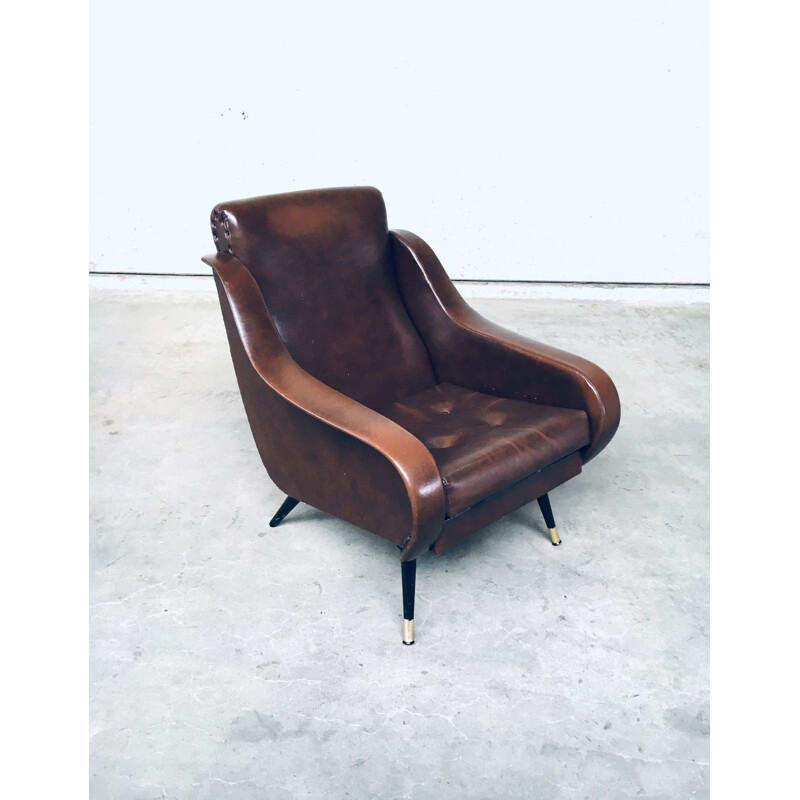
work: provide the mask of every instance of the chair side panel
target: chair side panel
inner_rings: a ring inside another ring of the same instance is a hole
[[[372,448],[326,425],[285,400],[258,375],[246,353],[224,290],[215,274],[215,280],[235,372],[247,418],[261,459],[271,479],[286,494],[389,540],[401,547],[406,541],[412,528],[411,511],[405,488],[397,472],[390,463]],[[361,468],[349,476],[347,466],[356,462]]]

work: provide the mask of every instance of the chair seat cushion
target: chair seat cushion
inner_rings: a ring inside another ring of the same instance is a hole
[[[512,485],[530,475],[587,445],[590,440],[588,417],[584,411],[530,403],[497,397],[465,389],[451,384],[442,383],[405,398],[383,409],[382,413],[422,441],[430,451],[440,471],[445,492],[448,517],[452,517],[483,499]]]

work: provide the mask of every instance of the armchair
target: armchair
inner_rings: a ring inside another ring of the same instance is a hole
[[[614,436],[620,417],[619,397],[609,376],[589,361],[509,332],[484,319],[463,301],[430,247],[411,232],[388,229],[382,196],[376,189],[357,187],[296,192],[224,203],[213,208],[211,226],[218,253],[203,259],[213,270],[238,384],[255,442],[269,476],[288,497],[269,524],[274,527],[301,501],[391,541],[399,548],[404,610],[403,643],[413,644],[416,559],[428,549],[440,553],[495,520],[537,499],[554,546],[560,543],[547,492],[576,475]]]

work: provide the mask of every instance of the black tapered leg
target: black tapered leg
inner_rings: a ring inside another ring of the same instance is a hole
[[[415,593],[416,565],[416,559],[405,562],[401,562],[402,578],[403,608],[403,645],[411,645],[414,643],[414,615]]]
[[[546,524],[553,545],[556,546],[560,544],[561,540],[558,533],[548,495],[545,494],[538,499],[538,503]]]
[[[298,505],[299,500],[287,496],[287,497],[269,523],[269,527],[275,527]]]

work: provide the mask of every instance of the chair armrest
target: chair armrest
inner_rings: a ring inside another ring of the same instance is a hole
[[[598,454],[613,437],[620,421],[620,405],[617,391],[610,377],[599,367],[586,359],[529,339],[488,321],[468,305],[458,292],[433,251],[421,238],[407,231],[395,230],[390,232],[398,282],[409,312],[428,349],[439,380],[490,394],[537,403],[585,410],[589,420],[591,440],[581,453],[584,462]]]
[[[246,266],[233,255],[218,254],[202,259],[213,268],[241,394],[258,449],[271,477],[287,494],[394,541],[402,548],[401,561],[411,560],[427,550],[440,533],[445,519],[444,493],[439,471],[428,449],[417,438],[387,418],[314,378],[296,363],[286,349],[268,311],[258,284]]]

